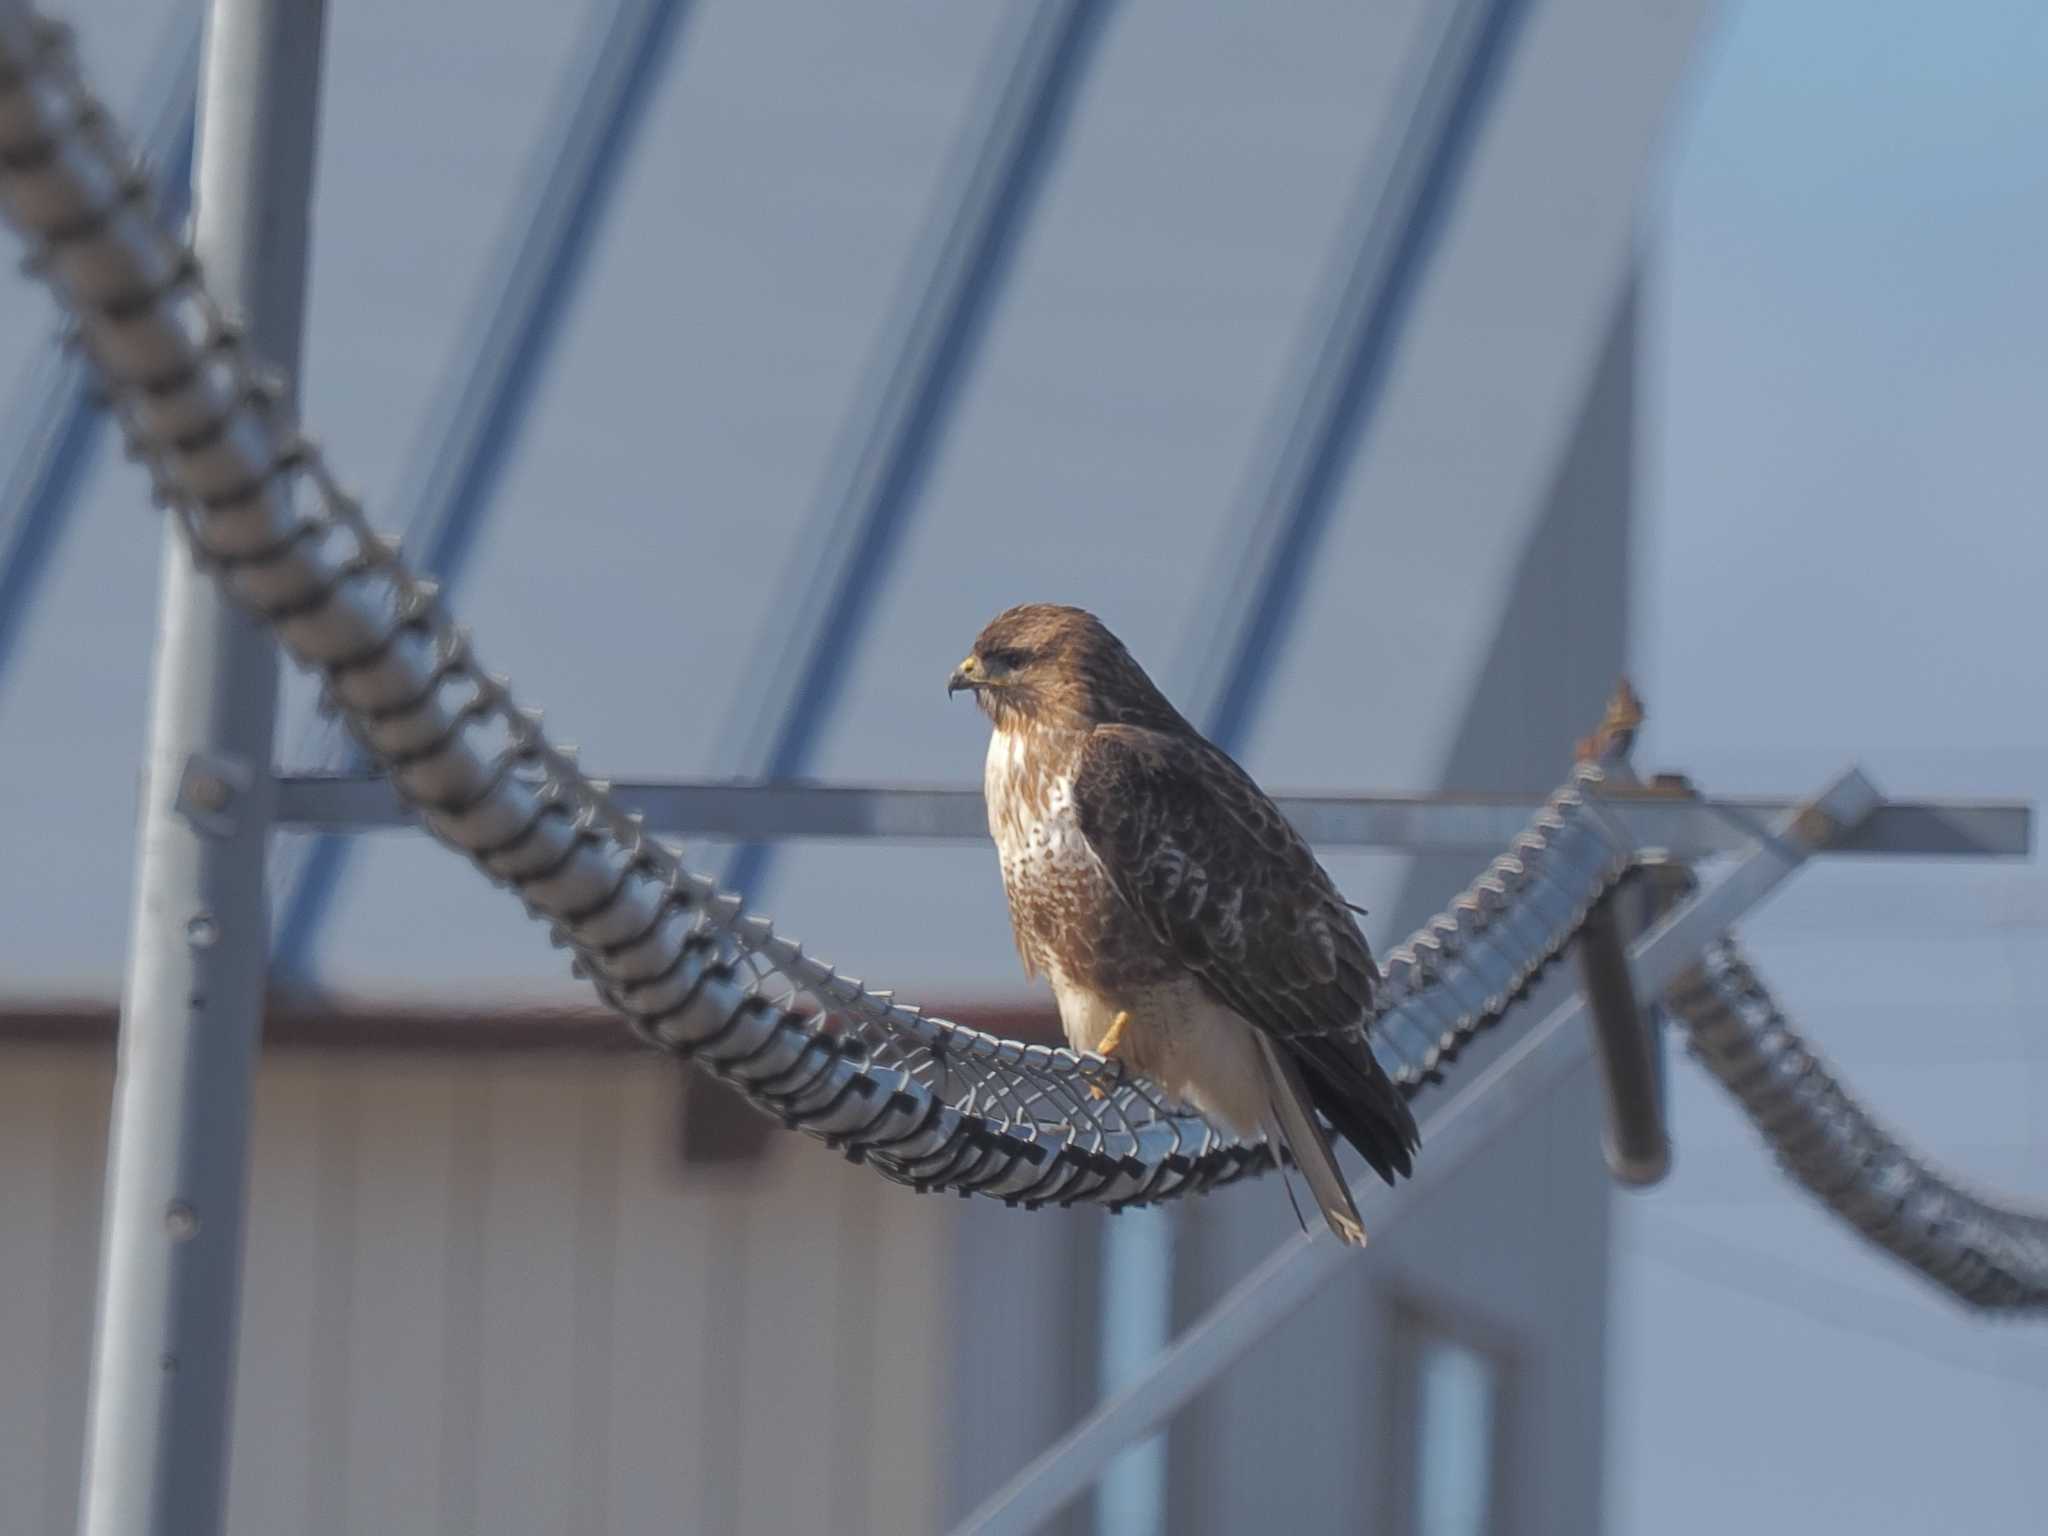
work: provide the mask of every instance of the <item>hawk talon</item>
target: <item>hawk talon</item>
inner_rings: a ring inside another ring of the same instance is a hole
[[[1130,1073],[1126,1063],[1117,1059],[1114,1063],[1115,1069],[1115,1081],[1109,1088],[1105,1088],[1098,1082],[1092,1080],[1088,1082],[1089,1094],[1096,1100],[1106,1100],[1114,1092],[1124,1087],[1130,1079]]]
[[[1111,1024],[1097,1045],[1096,1054],[1106,1059],[1113,1059],[1121,1043],[1123,1030],[1131,1020],[1131,1015],[1128,1011],[1120,1010],[1115,1016]]]
[[[1128,1011],[1120,1010],[1098,1044],[1094,1053],[1106,1060],[1115,1062],[1118,1069],[1117,1086],[1121,1087],[1126,1075],[1125,1064],[1115,1056],[1122,1039],[1122,1032],[1132,1017]],[[1098,1100],[1106,1099],[1110,1092],[1091,1080],[1089,1087],[1091,1096]]]

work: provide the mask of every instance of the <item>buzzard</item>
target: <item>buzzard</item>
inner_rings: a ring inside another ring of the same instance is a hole
[[[1300,836],[1250,777],[1176,711],[1116,637],[1094,615],[1075,607],[1028,603],[992,620],[952,675],[947,692],[970,690],[994,725],[985,766],[985,797],[1018,948],[1028,971],[1051,980],[1067,1039],[1076,1050],[1114,1057],[1244,1137],[1263,1132],[1299,1166],[1333,1232],[1348,1244],[1363,1244],[1366,1232],[1321,1122],[1345,1136],[1388,1183],[1409,1172],[1419,1136],[1408,1106],[1372,1053],[1366,1034],[1377,970],[1351,911]]]

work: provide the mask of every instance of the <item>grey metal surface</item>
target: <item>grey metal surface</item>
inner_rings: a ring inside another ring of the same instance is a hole
[[[1302,352],[1266,432],[1263,449],[1211,584],[1224,594],[1220,607],[1204,610],[1198,643],[1206,642],[1183,707],[1226,745],[1242,738],[1280,649],[1331,508],[1340,472],[1398,341],[1408,304],[1421,280],[1436,225],[1453,193],[1477,122],[1509,54],[1508,40],[1526,0],[1453,0],[1424,8],[1423,34],[1401,75],[1407,86],[1390,119],[1401,127],[1375,157],[1357,210],[1341,240],[1338,268],[1307,327]]]
[[[977,94],[987,105],[941,189],[939,209],[920,244],[872,364],[854,397],[859,414],[838,450],[811,525],[797,546],[797,568],[783,583],[788,613],[778,652],[726,731],[734,749],[723,765],[736,777],[779,780],[804,772],[832,715],[919,498],[923,480],[1009,267],[1009,260],[1108,11],[1111,0],[1059,0],[1013,12]],[[750,840],[735,851],[723,876],[728,889],[756,894],[773,856],[772,843]]]
[[[1576,947],[1577,968],[1588,1005],[1604,1102],[1602,1152],[1611,1176],[1622,1184],[1641,1189],[1658,1183],[1669,1173],[1671,1157],[1661,1016],[1635,989],[1627,958],[1627,942],[1658,913],[1657,895],[1669,885],[1653,876],[1625,894],[1611,895],[1589,914]],[[1593,744],[1622,780],[1635,781],[1628,759],[1642,720],[1641,701],[1625,680],[1610,701],[1609,712]]]
[[[167,525],[129,965],[124,993],[81,1499],[81,1529],[97,1536],[201,1536],[222,1528],[230,1384],[234,1377],[249,1105],[267,969],[268,933],[263,876],[273,790],[270,773],[279,666],[273,638],[202,571],[176,526]],[[194,248],[255,353],[287,381],[298,369],[325,0],[215,0],[207,32],[194,193]],[[93,242],[99,211],[80,207],[44,249],[54,267]],[[10,190],[38,177],[36,141],[9,132]],[[9,128],[19,127],[19,96],[8,100]],[[19,42],[20,17],[6,16],[11,43]],[[288,409],[288,383],[278,384],[277,409]]]
[[[273,624],[290,652],[325,675],[327,693],[432,832],[522,899],[576,955],[602,997],[652,1044],[701,1059],[769,1110],[918,1187],[957,1187],[1029,1204],[1085,1198],[1115,1204],[1161,1199],[1266,1166],[1264,1147],[1242,1147],[1098,1061],[990,1037],[924,1016],[816,961],[685,866],[578,768],[478,659],[474,646],[338,487],[317,451],[286,422],[275,387],[259,374],[174,246],[150,221],[145,198],[114,171],[121,159],[102,115],[87,110],[68,59],[13,6],[0,10],[0,55],[17,75],[0,92],[0,150],[11,170],[0,187],[12,220],[37,247],[37,265],[76,314],[130,436],[223,586]],[[1569,939],[1583,913],[1624,869],[1629,851],[1589,808],[1601,775],[1585,767],[1438,928],[1390,962],[1386,1038],[1398,1062],[1404,1037],[1423,1047],[1399,1072],[1414,1087],[1501,1012]]]
[[[488,276],[454,365],[428,415],[415,457],[399,478],[408,495],[398,508],[403,543],[424,576],[452,589],[464,571],[590,252],[689,0],[618,0],[604,25],[593,28],[523,183],[528,191],[509,221],[497,269]],[[349,856],[347,845],[325,838],[281,848],[273,861],[273,884],[279,893],[274,965],[281,974],[301,979]],[[323,722],[313,721],[295,760],[334,768],[360,766],[361,758]]]
[[[777,784],[622,779],[611,782],[613,796],[657,833],[737,839],[986,841],[986,818],[980,789],[808,783]],[[1535,798],[1449,794],[1277,795],[1281,808],[1311,842],[1324,847],[1372,847],[1414,852],[1488,855],[1513,840],[1544,807]],[[1887,801],[1823,855],[2021,858],[2031,852],[2033,812],[2027,803]],[[1795,801],[1752,798],[1632,798],[1626,786],[1612,786],[1603,794],[1603,812],[1635,846],[1691,861],[1740,852],[1754,841],[1758,830],[1793,810]],[[280,828],[326,831],[372,831],[413,825],[413,816],[386,777],[366,774],[280,776],[277,811]]]
[[[1686,1031],[1691,1052],[1725,1087],[1760,1130],[1786,1172],[1852,1228],[1966,1304],[1988,1312],[2039,1312],[2048,1308],[2048,1207],[2026,1208],[1976,1194],[1925,1163],[1867,1111],[1787,1021],[1732,939],[1722,939],[1680,977],[1668,994],[1671,1009]]]
[[[1591,911],[1580,932],[1576,954],[1582,989],[1589,1005],[1605,1099],[1603,1148],[1609,1170],[1617,1181],[1639,1188],[1657,1184],[1670,1171],[1671,1149],[1665,1114],[1664,1061],[1659,1021],[1634,990],[1627,959],[1627,941],[1617,906],[1625,897],[1617,892]]]

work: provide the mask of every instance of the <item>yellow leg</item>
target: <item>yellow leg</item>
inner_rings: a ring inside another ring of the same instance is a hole
[[[1131,1016],[1128,1011],[1119,1011],[1097,1046],[1096,1054],[1108,1059],[1113,1059],[1121,1041],[1124,1028],[1130,1022]],[[1106,1091],[1098,1085],[1091,1083],[1089,1087],[1092,1096],[1099,1099],[1108,1097]]]

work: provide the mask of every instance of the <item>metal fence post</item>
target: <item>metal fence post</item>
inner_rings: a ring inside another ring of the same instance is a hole
[[[100,1536],[203,1536],[222,1527],[244,1202],[249,1100],[266,978],[268,940],[263,871],[274,797],[272,749],[278,673],[275,643],[261,626],[230,607],[191,554],[176,520],[167,526],[108,1179],[79,1529]],[[211,286],[244,328],[254,350],[289,376],[298,372],[325,0],[213,0],[200,89],[194,244]]]

